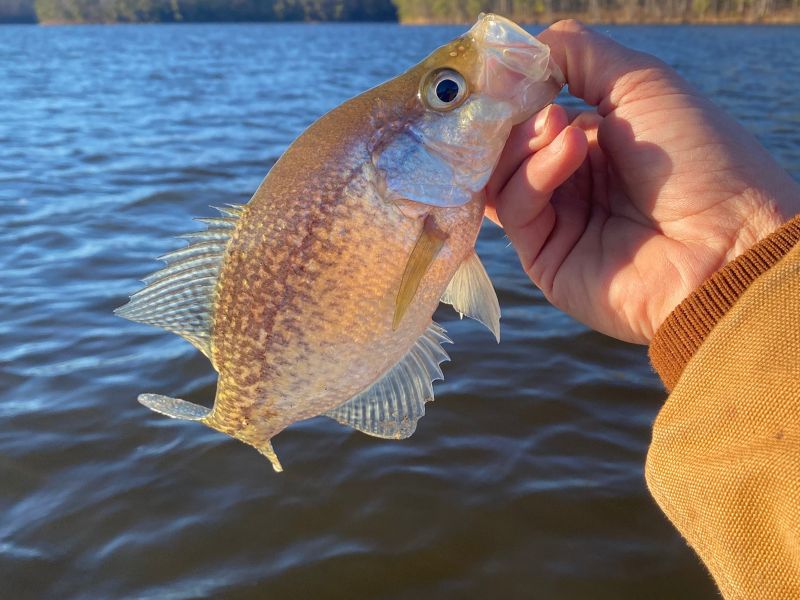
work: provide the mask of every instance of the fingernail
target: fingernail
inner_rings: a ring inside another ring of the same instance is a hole
[[[540,135],[545,130],[550,114],[550,107],[547,108],[539,112],[534,122],[534,136]]]

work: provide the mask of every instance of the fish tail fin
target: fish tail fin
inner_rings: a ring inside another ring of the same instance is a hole
[[[283,468],[275,452],[269,439],[257,442],[229,429],[218,423],[213,417],[213,410],[184,400],[155,394],[142,394],[137,398],[140,403],[154,411],[172,418],[201,422],[211,428],[231,436],[252,446],[268,459],[276,472],[282,472]]]

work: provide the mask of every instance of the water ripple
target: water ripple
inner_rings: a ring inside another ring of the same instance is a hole
[[[0,329],[0,579],[6,596],[15,598],[186,598],[191,597],[432,598],[495,596],[511,598],[716,598],[705,572],[648,497],[641,472],[652,420],[665,396],[641,349],[597,335],[551,307],[524,276],[501,230],[487,224],[478,248],[501,297],[504,343],[495,346],[485,329],[443,307],[437,316],[456,342],[436,396],[413,439],[402,442],[371,439],[321,417],[296,425],[275,440],[288,471],[277,477],[260,455],[197,424],[172,421],[149,412],[134,401],[139,392],[167,393],[210,406],[216,378],[207,361],[183,340],[117,318],[110,312],[138,287],[136,281],[159,266],[153,258],[183,244],[175,236],[198,228],[190,218],[214,214],[209,205],[246,202],[282,151],[315,117],[420,59],[460,28],[377,25],[229,25],[1,28],[0,47],[0,271],[3,275]],[[796,85],[800,78],[800,30],[794,28],[604,27],[616,39],[660,55],[742,121],[795,176],[800,174]]]

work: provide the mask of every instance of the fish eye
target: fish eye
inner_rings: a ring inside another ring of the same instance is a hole
[[[461,104],[466,97],[468,92],[468,88],[465,80],[459,73],[451,69],[441,69],[430,74],[426,80],[424,92],[422,95],[426,103],[431,109],[443,112],[451,110]]]

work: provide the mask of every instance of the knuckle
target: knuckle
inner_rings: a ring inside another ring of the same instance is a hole
[[[662,95],[685,91],[683,81],[670,67],[656,59],[650,60],[645,59],[631,65],[630,70],[620,75],[614,86],[615,103],[624,104],[634,100],[645,100]]]
[[[587,29],[583,23],[576,19],[565,19],[557,22],[550,28],[558,32],[580,34],[586,31]]]
[[[576,116],[571,123],[572,126],[585,130],[590,130],[598,127],[603,120],[601,116],[596,111],[583,111]]]

